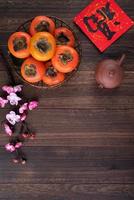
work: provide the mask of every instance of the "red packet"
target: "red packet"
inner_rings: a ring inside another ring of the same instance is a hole
[[[87,6],[84,10],[75,17],[74,21],[82,30],[88,37],[97,47],[102,53],[106,48],[107,48],[123,34],[131,27],[134,23],[118,5],[114,0],[94,0],[91,4]]]

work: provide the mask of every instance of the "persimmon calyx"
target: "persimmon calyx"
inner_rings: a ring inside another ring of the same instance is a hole
[[[39,32],[43,32],[44,31],[49,32],[49,28],[50,24],[46,21],[44,20],[42,21],[38,24],[37,25],[35,28],[36,31]]]
[[[58,35],[57,39],[57,43],[60,44],[66,44],[70,41],[68,37],[62,32]]]
[[[33,64],[29,64],[31,65],[25,65],[25,74],[30,77],[34,77],[36,75],[37,71],[36,70],[36,66]]]
[[[15,38],[13,42],[13,47],[15,51],[17,51],[22,50],[27,48],[26,38],[25,37],[21,37],[19,38]]]
[[[66,52],[62,54],[61,53],[59,57],[61,61],[64,65],[66,65],[73,60],[73,56],[68,52]]]
[[[51,45],[46,39],[42,38],[38,41],[37,41],[35,46],[37,50],[38,49],[41,53],[46,53],[51,49]]]
[[[52,77],[56,77],[57,75],[57,70],[52,67],[48,67],[46,70],[46,75]]]

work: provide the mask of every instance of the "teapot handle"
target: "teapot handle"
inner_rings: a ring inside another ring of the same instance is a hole
[[[124,60],[126,57],[126,55],[124,53],[118,61],[117,59],[117,61],[119,65],[120,67],[124,61]]]

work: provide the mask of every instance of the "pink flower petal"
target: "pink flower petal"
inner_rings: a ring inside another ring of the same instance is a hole
[[[22,85],[18,85],[14,87],[14,92],[16,93],[17,92],[21,92],[22,90],[23,85],[22,87]]]
[[[11,152],[15,151],[15,147],[9,143],[5,145],[6,150]]]
[[[25,113],[23,113],[20,118],[21,121],[25,121],[25,120],[27,116]]]
[[[15,146],[15,148],[20,148],[22,145],[21,141],[20,143],[19,141]]]
[[[19,113],[23,114],[25,110],[26,111],[28,108],[28,103],[24,103],[19,109]]]
[[[20,115],[18,115],[13,111],[9,111],[11,112],[7,114],[6,117],[6,118],[10,124],[14,125],[18,122],[20,121]]]
[[[5,131],[7,135],[11,136],[13,134],[12,130],[9,125],[5,123],[4,126]]]
[[[6,86],[1,87],[3,88],[1,89],[9,94],[13,92],[14,90],[14,88],[10,86],[4,85]]]
[[[0,107],[2,108],[6,107],[5,106],[8,102],[9,101],[1,97],[0,98]]]
[[[17,94],[13,92],[14,93],[10,93],[7,97],[7,101],[8,99],[10,103],[12,105],[18,105],[18,102],[21,101],[21,98],[17,96]]]
[[[29,110],[33,110],[33,109],[37,108],[38,104],[38,102],[36,101],[31,101],[28,106]]]

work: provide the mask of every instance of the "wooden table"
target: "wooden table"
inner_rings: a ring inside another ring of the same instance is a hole
[[[11,156],[7,153],[3,147],[7,143],[7,138],[1,129],[0,140],[0,200],[33,200],[37,199],[44,200],[130,200],[134,199],[134,68],[133,64],[134,60],[134,29],[130,30],[117,41],[102,55],[79,29],[73,25],[72,20],[76,14],[91,2],[91,0],[54,0],[0,0],[0,45],[6,45],[9,34],[18,27],[19,24],[34,16],[41,15],[52,15],[60,17],[73,27],[74,27],[81,41],[83,52],[82,62],[79,71],[70,81],[59,88],[46,91],[35,89],[29,86],[25,87],[25,94],[29,97],[39,96],[40,100],[40,104],[39,108],[31,113],[28,120],[37,133],[37,138],[33,141],[26,143],[24,149],[28,156],[28,163],[24,166],[11,164],[10,160]],[[126,53],[127,58],[124,64],[125,74],[125,79],[121,87],[112,91],[98,90],[94,77],[95,64],[104,57],[119,58],[122,53]],[[134,17],[134,0],[117,0],[117,2],[126,12],[130,17]],[[1,86],[7,82],[7,75],[3,65],[0,62],[0,84]],[[3,120],[5,115],[9,109],[0,109],[0,119]]]

